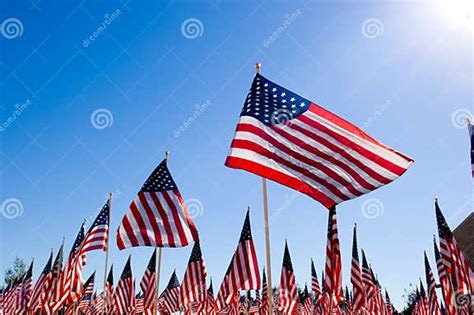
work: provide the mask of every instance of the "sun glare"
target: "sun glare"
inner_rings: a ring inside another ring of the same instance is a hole
[[[438,3],[440,4],[440,8],[450,23],[457,25],[466,25],[472,27],[474,22],[474,0],[442,0]]]

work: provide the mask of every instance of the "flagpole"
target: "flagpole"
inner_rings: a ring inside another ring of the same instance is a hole
[[[156,289],[155,287],[156,295],[154,301],[155,314],[158,315],[158,303],[159,293],[160,275],[161,267],[162,251],[162,247],[157,246],[156,265],[156,271],[155,269],[156,277]],[[169,154],[170,154],[169,150],[165,150],[165,160],[166,164],[168,162]]]
[[[268,304],[268,310],[270,315],[273,315],[273,296],[272,277],[271,268],[270,245],[269,227],[268,212],[268,206],[267,187],[267,183],[266,178],[262,177],[263,202],[264,212],[265,235],[266,249],[266,256],[267,276],[267,280],[268,290],[267,294]],[[260,73],[261,65],[260,63],[256,63],[255,68],[256,66],[256,73],[258,74]]]
[[[107,280],[108,265],[109,251],[109,240],[110,238],[108,234],[106,245],[105,263],[104,274],[104,278],[103,295],[105,299],[105,295]],[[109,227],[107,228],[111,228],[110,227],[111,210],[112,206],[112,192],[109,192],[109,201],[108,199],[109,205]],[[103,308],[103,313],[105,314],[106,301],[104,299]]]

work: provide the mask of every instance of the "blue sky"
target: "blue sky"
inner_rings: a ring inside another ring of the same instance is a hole
[[[433,198],[437,196],[452,228],[472,210],[472,191],[467,130],[463,126],[462,116],[472,111],[472,30],[464,20],[454,24],[436,2],[385,2],[243,1],[142,2],[82,1],[3,1],[0,19],[4,21],[0,38],[1,143],[0,188],[1,271],[10,265],[16,256],[35,260],[35,277],[41,271],[52,247],[57,250],[64,235],[68,252],[83,218],[92,220],[110,192],[114,191],[110,259],[119,275],[130,252],[134,274],[140,278],[153,249],[137,248],[119,252],[115,244],[115,231],[132,198],[168,148],[171,152],[169,166],[185,200],[191,201],[209,274],[218,286],[237,243],[246,208],[250,204],[253,232],[261,267],[265,264],[261,180],[252,174],[226,168],[224,162],[241,107],[254,74],[254,62],[262,62],[263,75],[360,126],[377,139],[414,158],[415,163],[407,173],[392,184],[338,207],[339,231],[343,257],[344,283],[349,283],[352,225],[358,221],[359,242],[398,308],[403,305],[402,291],[423,275],[423,250],[427,249],[433,262],[431,242],[435,227]],[[310,258],[314,257],[318,272],[323,268],[327,212],[321,205],[280,185],[269,183],[273,283],[278,283],[284,243],[287,238],[299,284],[310,282]],[[164,249],[162,265],[162,289],[175,267],[181,280],[191,248]],[[90,253],[85,278],[96,268],[98,279],[103,279],[103,253]],[[8,34],[5,25],[8,18],[16,18],[22,25]],[[379,205],[374,215],[367,214],[363,205],[375,201]],[[13,201],[22,204],[18,213],[7,213],[6,206]],[[194,22],[198,33],[182,26]]]

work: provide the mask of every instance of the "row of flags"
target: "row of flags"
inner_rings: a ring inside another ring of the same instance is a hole
[[[136,246],[165,247],[183,247],[193,244],[190,258],[181,285],[174,272],[163,294],[158,297],[156,286],[158,282],[156,267],[160,256],[154,251],[140,284],[141,293],[136,294],[130,256],[115,288],[113,282],[113,272],[111,267],[102,293],[98,294],[93,288],[95,280],[94,274],[84,283],[81,272],[86,263],[87,253],[98,250],[109,251],[109,240],[111,197],[106,203],[87,232],[82,224],[72,248],[63,265],[63,245],[53,262],[52,254],[35,285],[31,286],[32,266],[26,275],[9,283],[2,295],[2,304],[5,315],[41,310],[44,314],[52,314],[61,310],[70,315],[80,309],[95,315],[100,308],[106,313],[131,314],[143,309],[146,314],[156,312],[214,313],[237,314],[243,310],[266,314],[276,305],[274,312],[284,314],[360,314],[391,314],[393,309],[387,293],[383,295],[380,284],[363,252],[360,265],[355,228],[351,272],[352,291],[342,288],[342,267],[335,205],[369,192],[391,182],[403,174],[413,163],[412,159],[374,139],[352,124],[312,102],[280,86],[257,73],[244,104],[225,165],[232,168],[242,169],[296,190],[318,201],[329,210],[325,267],[320,288],[313,263],[311,289],[299,292],[287,243],[285,247],[279,289],[275,294],[268,284],[272,280],[263,271],[261,276],[251,233],[249,211],[246,216],[238,244],[215,299],[212,286],[206,287],[207,273],[201,249],[198,230],[191,218],[179,190],[169,171],[166,158],[156,168],[144,183],[123,217],[116,233],[117,245],[120,250]],[[469,290],[465,277],[466,271],[457,248],[440,236],[441,259],[454,289]],[[248,294],[254,290],[254,299]],[[266,228],[267,247],[269,236]]]
[[[413,314],[418,315],[425,315],[458,314],[465,315],[474,313],[474,274],[467,261],[464,255],[458,246],[455,238],[439,206],[438,199],[435,202],[435,210],[438,229],[439,242],[438,243],[435,236],[433,241],[434,251],[434,255],[439,282],[436,283],[435,277],[429,262],[426,251],[424,255],[425,279],[426,280],[426,292],[421,278],[420,283],[415,292],[415,299],[413,307]],[[436,293],[436,288],[440,289],[441,295],[439,299]]]

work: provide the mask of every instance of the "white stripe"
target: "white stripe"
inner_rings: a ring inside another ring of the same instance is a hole
[[[127,213],[126,215],[130,224],[131,228],[132,226],[132,231],[129,232],[135,236],[137,240],[139,245],[144,245],[145,243],[141,234],[137,232],[141,230],[140,229],[139,226],[132,211],[131,212],[131,208]],[[139,204],[141,204],[136,198],[133,202],[139,213],[140,209]]]
[[[163,195],[164,194],[156,194],[158,199],[160,200],[160,204],[161,204],[167,217],[170,227],[172,231],[173,239],[176,245],[178,246],[182,246],[180,239],[179,232],[174,218],[173,215],[174,210],[173,210],[169,207],[168,203]],[[173,197],[174,195],[171,191],[168,195],[173,203],[174,203]],[[179,215],[180,206],[177,206],[178,212],[178,217]],[[164,229],[163,221],[159,222]],[[186,224],[183,224],[183,227],[186,231]],[[169,241],[167,244],[169,245]]]
[[[145,198],[152,212],[153,212],[154,218],[159,230],[159,234],[161,235],[162,241],[162,242],[164,246],[169,245],[169,242],[167,234],[160,214],[151,194],[155,194],[155,195],[159,200],[160,204],[163,205],[163,200],[160,199],[161,193],[149,192],[144,192],[143,195]],[[153,235],[153,239],[155,239],[154,233]],[[150,229],[153,231],[153,228]]]
[[[157,240],[156,240],[155,236],[154,229],[151,224],[150,220],[147,215],[145,208],[145,205],[142,204],[138,197],[137,198],[135,204],[137,205],[140,215],[146,227],[146,232],[148,237],[152,244],[152,245],[156,245]],[[145,198],[147,201],[147,193],[142,194]],[[134,234],[138,234],[139,229],[135,230],[135,229],[133,230],[137,232]],[[150,218],[155,220],[155,217]]]

